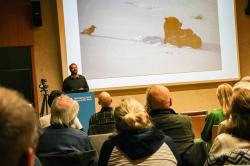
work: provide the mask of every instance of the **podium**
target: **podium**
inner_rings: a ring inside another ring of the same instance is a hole
[[[78,116],[77,116],[83,126],[84,130],[87,134],[89,126],[89,120],[92,114],[93,115],[95,112],[95,93],[93,92],[73,92],[65,94],[67,95],[73,99],[77,101],[78,101],[79,105],[79,109]]]

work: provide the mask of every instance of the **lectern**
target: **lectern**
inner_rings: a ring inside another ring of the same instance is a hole
[[[95,93],[93,92],[85,92],[76,91],[72,92],[65,94],[69,96],[73,99],[79,102],[79,107],[78,118],[82,124],[85,132],[87,133],[89,125],[89,120],[91,116],[91,115],[95,113]]]

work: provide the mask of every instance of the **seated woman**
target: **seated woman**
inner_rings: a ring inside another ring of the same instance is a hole
[[[40,137],[39,142],[37,149],[37,156],[55,155],[64,154],[72,152],[80,152],[89,151],[93,149],[88,137],[81,131],[77,129],[70,127],[74,121],[76,117],[79,110],[79,106],[77,101],[72,100],[69,96],[61,95],[54,100],[52,104],[51,111],[51,125],[48,127],[43,129],[43,133]]]
[[[212,144],[212,129],[213,125],[217,125],[219,124],[226,119],[228,119],[230,114],[230,109],[229,111],[232,94],[232,86],[226,83],[224,83],[218,86],[216,94],[221,107],[215,109],[207,116],[205,125],[201,134],[201,138],[208,143],[208,148],[210,148]]]
[[[106,165],[138,165],[143,163],[143,165],[181,165],[181,161],[180,157],[177,153],[173,140],[158,130],[152,128],[153,124],[151,122],[148,114],[145,110],[143,106],[137,101],[131,98],[127,98],[122,100],[120,104],[115,108],[114,114],[117,131],[118,135],[112,137],[103,144],[100,154],[99,161],[99,165],[105,166]]]
[[[244,84],[245,87],[241,86],[240,88],[234,89],[232,98],[231,109],[231,119],[225,133],[218,135],[214,141],[214,142],[210,151],[209,156],[207,163],[211,163],[210,159],[217,158],[226,154],[230,155],[230,153],[236,150],[244,149],[248,149],[249,152],[250,148],[250,83]],[[239,161],[237,161],[239,165],[240,160],[238,160],[240,158],[233,157]],[[249,159],[248,162],[243,164],[250,164]]]

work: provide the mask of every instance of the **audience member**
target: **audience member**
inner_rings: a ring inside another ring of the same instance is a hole
[[[250,149],[250,83],[242,83],[245,85],[241,85],[241,82],[238,83],[238,88],[234,89],[232,98],[231,107],[231,121],[230,119],[229,124],[227,127],[226,133],[221,134],[216,137],[213,144],[209,154],[209,164],[211,161],[211,159],[215,158],[214,159],[224,155],[227,154],[230,156],[230,153],[236,150],[243,149]],[[248,162],[244,162],[244,164],[250,164],[249,160],[249,156],[248,158]],[[239,163],[241,159],[234,164],[243,164]],[[243,153],[240,155],[242,156],[245,154]]]
[[[231,119],[231,115],[230,114],[229,118],[223,121],[219,124],[217,135],[218,133],[218,135],[222,133],[225,133],[226,130],[228,125],[229,125]],[[242,81],[242,80],[238,82],[234,85],[232,91],[233,89],[233,92],[240,89],[246,89],[244,88],[248,87],[249,83],[248,81]]]
[[[244,76],[241,80],[241,81],[245,81],[250,82],[250,76]]]
[[[37,148],[37,152],[38,156],[55,155],[68,153],[73,152],[88,151],[93,149],[88,137],[84,133],[79,130],[70,127],[74,121],[76,117],[79,110],[79,106],[77,101],[72,100],[69,96],[61,95],[54,100],[52,104],[51,111],[51,125],[43,130],[43,134],[40,136],[39,143]]]
[[[120,104],[116,107],[114,113],[115,119],[118,135],[112,137],[103,144],[100,155],[99,161],[99,165],[103,166],[108,165],[169,165],[181,165],[181,160],[175,148],[173,140],[169,137],[165,135],[160,131],[151,127],[154,125],[151,122],[148,114],[143,107],[139,102],[131,98],[127,98],[122,100]]]
[[[157,128],[163,131],[164,133],[172,138],[176,144],[177,150],[181,156],[184,165],[197,165],[197,161],[205,162],[205,156],[198,156],[202,153],[194,154],[197,150],[194,144],[194,134],[192,128],[192,124],[191,117],[184,115],[179,115],[171,108],[170,108],[172,104],[172,100],[169,89],[161,85],[155,85],[148,89],[146,94],[147,100],[146,106],[148,111],[155,126]],[[196,156],[196,159],[193,157]],[[202,160],[199,158],[203,158]]]
[[[223,83],[218,86],[216,94],[219,102],[220,104],[220,108],[217,108],[215,109],[207,116],[205,125],[201,134],[202,139],[207,142],[209,148],[211,147],[212,143],[212,131],[213,125],[217,125],[221,123],[223,121],[229,118],[230,114],[230,106],[232,94],[232,86],[226,83]]]
[[[109,93],[107,92],[101,92],[98,97],[98,104],[102,107],[100,111],[101,112],[96,113],[92,115],[89,121],[89,125],[88,134],[91,135],[109,133],[115,131],[115,122],[114,118],[113,109],[111,106],[112,102],[112,99]]]
[[[67,92],[79,90],[84,91],[89,91],[89,87],[87,82],[84,76],[83,76],[79,74],[78,73],[78,68],[76,64],[74,63],[72,63],[69,67],[69,69],[71,73],[71,75],[66,78],[63,82],[63,86],[62,91]]]
[[[15,91],[0,87],[0,128],[1,126],[0,133],[0,165],[9,166],[17,166],[22,165],[33,166],[35,163],[35,150],[38,138],[37,125],[36,117],[34,109],[30,106],[28,102]]]
[[[56,97],[58,97],[62,95],[64,93],[58,90],[53,90],[48,97],[48,104],[51,108],[52,103]],[[50,126],[50,124],[51,114],[47,115],[46,115],[42,117],[39,119],[40,123],[40,125],[42,128],[46,128],[46,127]],[[82,130],[83,132],[83,128],[81,123],[77,117],[76,117],[73,124],[70,127]]]

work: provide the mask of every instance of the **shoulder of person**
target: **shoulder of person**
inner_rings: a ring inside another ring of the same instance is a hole
[[[219,134],[216,138],[216,140],[220,141],[221,142],[226,142],[224,141],[229,142],[227,141],[231,142],[230,141],[235,139],[236,138],[231,135],[232,134],[225,133],[221,133],[223,134]]]
[[[215,115],[223,113],[223,112],[222,108],[216,108],[212,110],[209,114],[209,115],[212,114],[210,115]]]
[[[78,137],[83,138],[83,139],[88,138],[87,134],[81,130],[75,128],[69,127],[70,128],[66,129],[74,135]]]
[[[64,82],[71,79],[71,76],[67,76],[63,81]]]
[[[79,78],[85,78],[85,76],[78,74]]]
[[[179,115],[177,115],[179,119],[182,119],[187,121],[191,121],[192,120],[191,116],[178,114]]]

